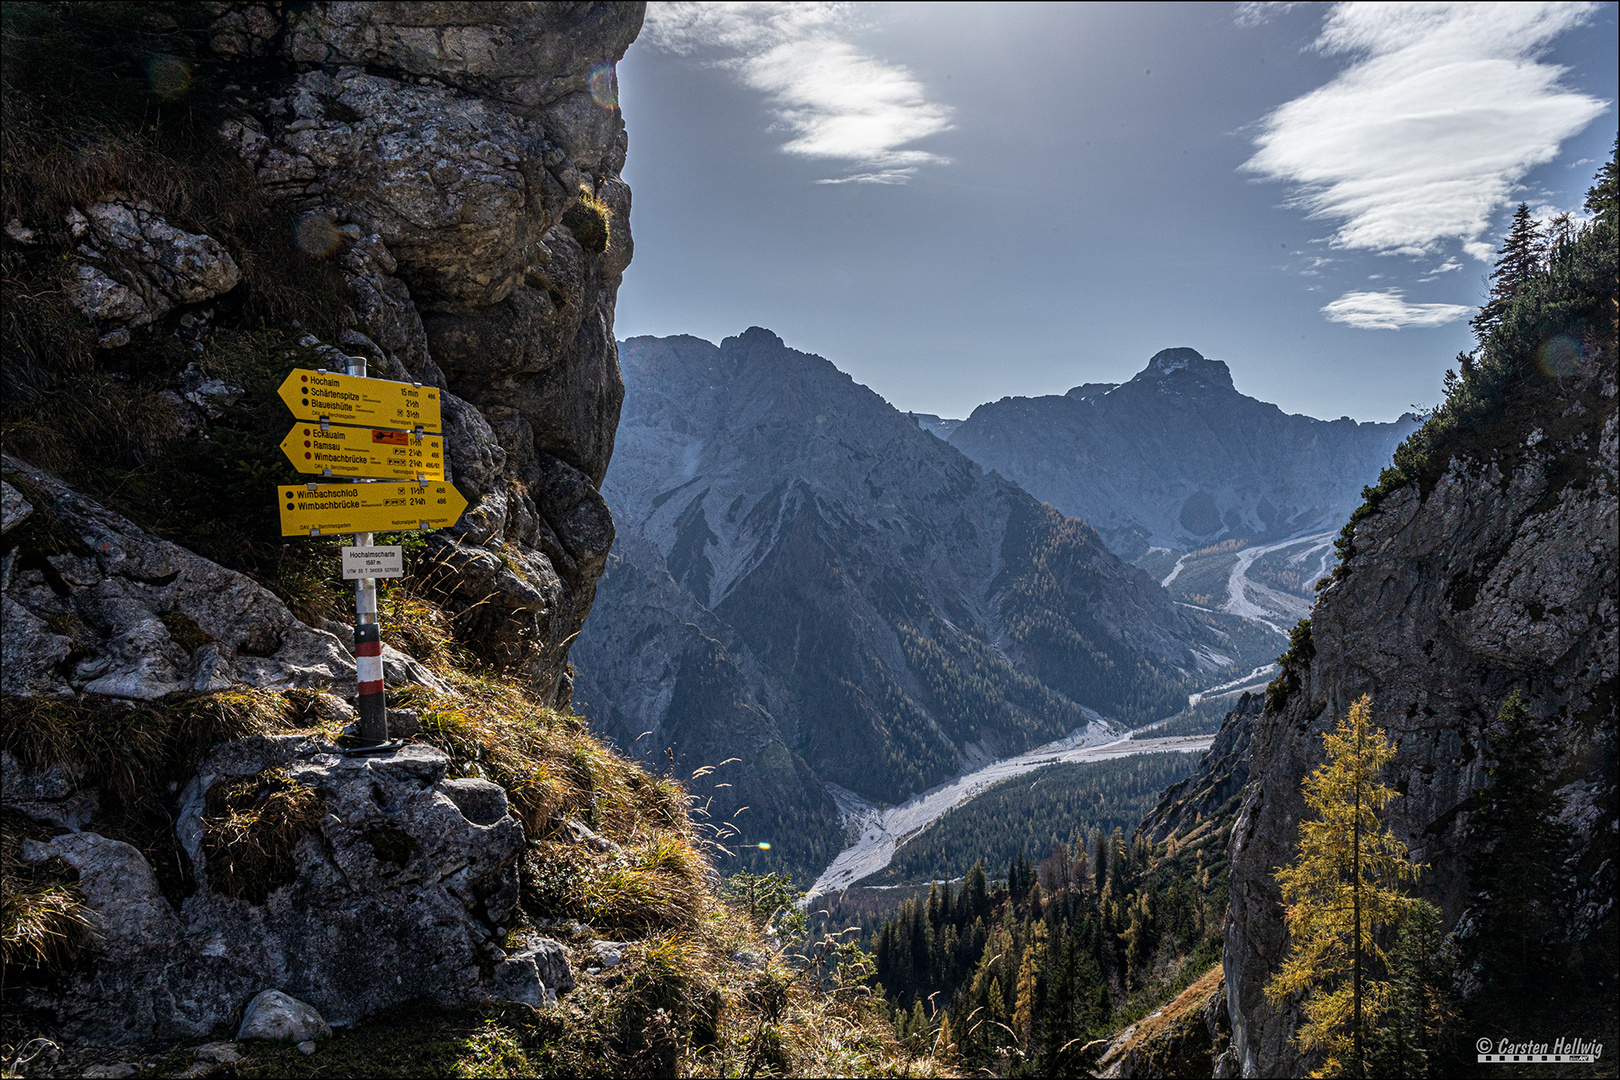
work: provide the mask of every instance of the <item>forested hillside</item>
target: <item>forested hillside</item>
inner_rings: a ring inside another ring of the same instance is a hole
[[[1230,830],[1230,814],[1223,824],[1157,847],[1117,829],[1107,835],[1096,829],[1075,846],[1060,844],[1035,860],[1015,858],[1006,887],[990,890],[983,863],[975,865],[961,885],[936,885],[925,899],[907,899],[877,933],[873,944],[878,980],[896,1008],[909,1014],[903,1028],[930,1032],[943,1052],[966,1067],[1022,1070],[1045,1074],[1079,1069],[1102,1052],[1099,1045],[1086,1049],[1181,990],[1219,959],[1219,929],[1226,902],[1225,840]]]

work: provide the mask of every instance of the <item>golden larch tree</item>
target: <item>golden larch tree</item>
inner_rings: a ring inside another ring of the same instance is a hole
[[[1324,734],[1326,761],[1304,780],[1303,795],[1316,820],[1301,820],[1298,854],[1292,866],[1276,869],[1291,946],[1278,974],[1266,986],[1267,997],[1276,1007],[1303,991],[1305,1022],[1295,1037],[1302,1050],[1324,1049],[1328,1056],[1316,1075],[1365,1075],[1367,1037],[1387,999],[1387,960],[1377,941],[1379,929],[1399,924],[1407,904],[1398,885],[1416,876],[1406,846],[1391,833],[1381,814],[1397,793],[1378,778],[1396,751],[1383,732],[1371,724],[1371,695],[1361,696],[1334,730]]]

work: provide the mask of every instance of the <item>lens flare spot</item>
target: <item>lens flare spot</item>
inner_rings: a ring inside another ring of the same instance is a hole
[[[616,110],[619,106],[618,89],[615,64],[611,62],[604,62],[594,66],[589,74],[588,85],[593,98],[600,107]]]
[[[772,846],[770,842],[761,841],[756,845],[759,850],[766,851],[770,850]]]
[[[155,56],[148,62],[147,69],[149,84],[154,94],[166,101],[178,100],[188,93],[192,84],[192,75],[189,65],[177,58],[168,56]]]
[[[324,214],[315,213],[306,215],[298,220],[294,227],[294,238],[300,249],[312,257],[324,257],[335,251],[341,241],[341,236],[332,220]]]
[[[1559,333],[1546,341],[1538,348],[1538,363],[1544,373],[1550,377],[1560,379],[1574,375],[1581,369],[1585,356],[1582,344],[1569,335]]]

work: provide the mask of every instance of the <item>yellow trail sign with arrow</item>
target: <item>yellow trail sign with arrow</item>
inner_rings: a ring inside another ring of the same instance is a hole
[[[284,537],[339,533],[378,532],[446,527],[455,523],[467,507],[466,500],[452,484],[379,482],[352,484],[314,484],[278,486],[281,532]]]
[[[298,420],[318,421],[324,417],[333,423],[403,429],[422,427],[425,431],[438,432],[442,430],[440,394],[435,387],[297,368],[292,371],[277,390],[279,395]]]
[[[281,444],[281,450],[299,472],[318,474],[325,472],[342,477],[362,476],[384,478],[444,480],[444,449],[442,436],[371,428],[332,426],[324,429],[317,423],[303,423],[294,426]]]

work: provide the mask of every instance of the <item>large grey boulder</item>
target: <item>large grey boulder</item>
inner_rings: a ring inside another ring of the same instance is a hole
[[[491,981],[491,997],[495,1000],[519,1002],[536,1008],[555,1003],[557,995],[572,989],[574,984],[565,949],[561,943],[549,938],[538,938],[510,955],[496,968]]]
[[[112,962],[139,962],[158,958],[175,946],[179,935],[178,919],[159,888],[155,873],[143,854],[132,845],[86,831],[58,836],[47,842],[25,840],[21,853],[26,861],[39,861],[60,856],[78,871],[79,885],[92,912],[98,950]]]
[[[330,1022],[346,1023],[417,998],[451,1008],[496,999],[542,1004],[574,986],[561,945],[541,938],[508,955],[499,947],[518,917],[518,861],[525,845],[522,825],[505,810],[505,791],[488,781],[447,779],[448,757],[429,745],[413,742],[392,753],[347,758],[324,740],[288,734],[222,744],[206,757],[180,795],[175,834],[197,884],[190,896],[165,898],[144,855],[129,845],[86,831],[24,845],[25,859],[61,857],[76,867],[102,945],[96,965],[59,990],[33,992],[29,1004],[56,1012],[65,1034],[103,1042],[203,1037],[253,1000],[268,1009],[267,989],[298,1000]],[[210,793],[217,785],[256,780],[300,787],[318,800],[319,809],[257,889],[234,868],[210,862]],[[304,1029],[285,1035],[269,1018],[255,1031],[250,1008],[241,1037],[312,1038]]]
[[[254,997],[246,1007],[237,1036],[238,1041],[257,1039],[288,1041],[298,1043],[330,1037],[331,1028],[318,1011],[308,1004],[278,990],[265,990]]]
[[[189,233],[170,224],[151,205],[141,199],[115,197],[70,211],[67,222],[82,260],[75,267],[68,295],[70,302],[88,317],[135,326],[147,325],[181,306],[200,303],[231,290],[241,281],[241,271],[223,245],[207,235]]]

